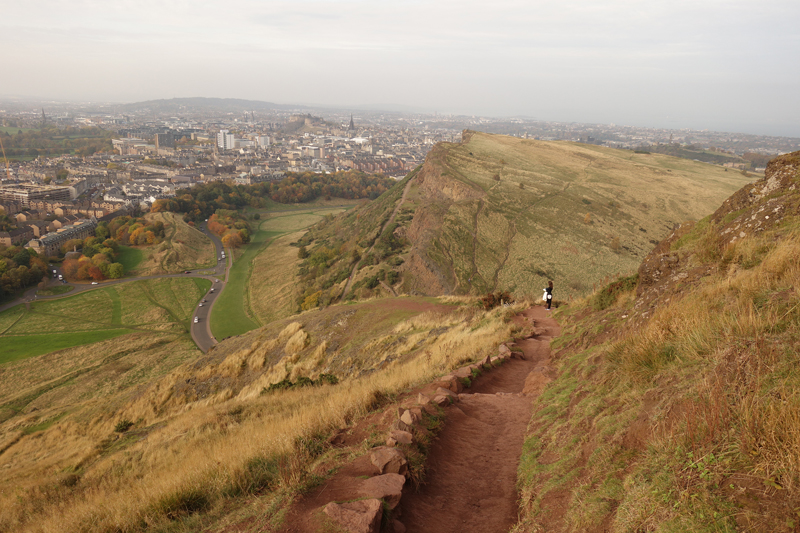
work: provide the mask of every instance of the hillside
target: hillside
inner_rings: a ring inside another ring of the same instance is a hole
[[[374,203],[313,228],[298,244],[306,245],[311,255],[301,267],[300,278],[306,289],[300,304],[327,303],[345,296],[346,281],[353,266],[358,266],[352,286],[355,296],[392,295],[392,291],[410,294],[480,294],[500,289],[533,296],[553,278],[560,298],[583,296],[613,275],[633,272],[647,253],[680,222],[699,219],[716,209],[725,198],[754,178],[719,167],[658,154],[645,154],[566,142],[546,142],[466,131],[460,144],[441,143],[433,148],[422,165]]]
[[[613,282],[582,305],[563,309],[555,316],[566,328],[555,342],[557,375],[536,404],[519,471],[524,517],[515,531],[612,532],[732,531],[797,532],[800,503],[800,375],[796,362],[800,347],[800,167],[800,152],[776,158],[768,165],[765,178],[734,193],[717,211],[695,224],[683,224],[659,244],[639,266],[637,277]]]
[[[149,221],[160,221],[164,223],[165,237],[161,243],[155,245],[140,247],[142,259],[131,273],[134,275],[143,276],[170,273],[177,273],[187,269],[210,267],[215,264],[215,248],[209,238],[198,230],[189,226],[181,217],[169,212],[149,213],[144,217]]]
[[[519,328],[507,321],[511,309],[482,310],[472,300],[404,298],[328,307],[283,320],[222,342],[203,356],[180,340],[135,333],[116,345],[112,340],[83,349],[67,350],[0,366],[3,394],[0,451],[0,531],[197,531],[223,524],[226,516],[256,516],[265,522],[280,523],[291,499],[324,478],[320,475],[346,458],[326,443],[332,432],[391,402],[399,394],[463,364],[484,358]]]

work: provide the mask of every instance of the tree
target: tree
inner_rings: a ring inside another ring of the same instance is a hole
[[[24,266],[28,267],[30,265],[30,261],[31,257],[26,250],[23,249],[14,255],[12,259],[19,266]]]
[[[238,232],[231,232],[224,235],[222,239],[222,243],[224,247],[234,249],[232,248],[237,248],[242,245],[242,240]]]
[[[108,277],[112,279],[118,279],[124,276],[124,266],[120,263],[113,263],[108,266]]]
[[[69,176],[69,171],[63,168],[58,170],[56,174],[56,178],[58,181],[62,181],[66,180]]]
[[[298,250],[298,258],[301,259],[306,259],[310,255],[306,247],[304,246],[300,246]]]

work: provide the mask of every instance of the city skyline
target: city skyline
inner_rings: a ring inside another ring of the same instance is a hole
[[[105,3],[89,0],[64,4],[48,0],[32,5],[1,0],[5,15],[0,23],[0,43],[8,52],[0,98],[30,98],[84,101],[130,102],[186,96],[231,97],[298,105],[398,109],[465,115],[525,116],[543,120],[672,128],[687,128],[800,137],[800,73],[793,66],[800,55],[800,33],[792,26],[800,10],[796,2],[682,2],[650,6],[628,1],[578,2],[557,5],[506,0],[492,3],[399,1],[385,6],[361,1],[241,2],[231,11],[211,2],[171,2],[167,7],[153,1]]]

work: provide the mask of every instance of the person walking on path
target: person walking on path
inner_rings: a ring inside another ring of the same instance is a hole
[[[552,297],[553,285],[553,281],[551,280],[549,281],[548,282],[548,287],[544,289],[546,296],[547,305],[546,309],[551,310]]]

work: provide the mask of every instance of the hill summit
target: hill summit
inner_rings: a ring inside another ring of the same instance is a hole
[[[540,291],[549,278],[560,282],[560,296],[585,294],[610,274],[634,271],[644,256],[679,223],[704,217],[750,179],[740,174],[710,165],[668,157],[566,142],[547,142],[465,131],[461,144],[438,144],[429,154],[411,186],[409,197],[417,208],[406,233],[412,244],[406,263],[406,289],[427,294],[458,293],[481,293],[501,289],[530,294]]]

